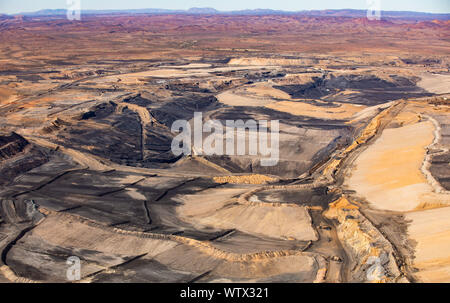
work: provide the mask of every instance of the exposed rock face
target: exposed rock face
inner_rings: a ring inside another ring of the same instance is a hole
[[[8,200],[0,200],[0,216],[5,222],[10,223],[18,223],[28,221],[38,222],[44,216],[37,210],[37,206],[33,200]]]
[[[401,98],[414,96],[417,97],[429,95],[426,91],[421,88],[416,86],[416,84],[413,80],[402,77],[391,77],[384,79],[371,75],[363,75],[353,74],[336,76],[332,74],[320,77],[313,77],[311,81],[304,84],[277,86],[275,87],[286,92],[295,98],[324,98],[330,101],[337,101],[363,105],[377,105],[385,103],[388,101],[397,100]],[[335,93],[347,89],[351,89],[355,93],[344,96],[340,95],[335,95]]]
[[[0,186],[13,180],[13,178],[20,174],[30,170],[46,162],[47,158],[42,152],[29,143],[26,139],[14,132],[10,133],[12,134],[0,135]]]
[[[268,176],[263,175],[253,174],[254,175],[236,176],[228,176],[214,177],[214,181],[218,183],[226,183],[245,184],[263,184],[272,182],[276,181],[276,179]]]
[[[0,160],[4,160],[13,157],[24,150],[27,145],[29,144],[28,141],[19,135],[13,132],[14,133],[12,133],[8,135],[0,135]]]
[[[359,278],[358,281],[377,282],[397,282],[401,275],[395,260],[393,247],[384,237],[372,224],[369,220],[362,215],[357,205],[350,203],[346,197],[343,196],[330,205],[324,215],[330,219],[334,219],[339,222],[337,229],[338,236],[348,252],[352,255],[355,261],[353,269],[353,276]]]

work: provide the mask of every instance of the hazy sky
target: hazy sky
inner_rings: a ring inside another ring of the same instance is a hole
[[[81,5],[82,9],[126,9],[149,8],[186,9],[193,7],[211,7],[221,10],[237,10],[246,9],[265,8],[296,11],[300,10],[323,9],[336,9],[343,8],[366,9],[368,0],[244,0],[160,0],[81,0]],[[416,11],[442,13],[450,13],[450,0],[381,0],[381,10]],[[50,9],[63,8],[67,7],[66,0],[0,0],[0,13],[12,14],[13,13],[33,11],[50,8]]]

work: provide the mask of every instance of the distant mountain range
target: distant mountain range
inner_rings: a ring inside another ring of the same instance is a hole
[[[150,14],[154,15],[175,14],[188,14],[211,15],[293,15],[316,16],[323,16],[348,17],[361,18],[366,16],[366,10],[347,9],[331,10],[288,11],[265,9],[259,9],[232,11],[219,11],[213,8],[199,8],[195,7],[187,10],[155,9],[140,9],[118,10],[82,10],[81,14],[88,15],[131,14]],[[382,11],[381,15],[383,19],[401,19],[430,20],[450,20],[450,14],[447,13],[443,14],[405,11]],[[57,16],[66,15],[66,9],[46,9],[41,11],[20,13],[13,15],[34,16]]]

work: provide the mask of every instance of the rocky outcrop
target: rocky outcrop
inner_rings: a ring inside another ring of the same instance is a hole
[[[351,202],[344,196],[343,196],[331,204],[324,214],[327,218],[337,220],[337,233],[340,240],[347,252],[351,257],[353,261],[352,276],[355,281],[376,282],[407,282],[398,267],[393,246],[381,233],[359,210],[359,206]]]
[[[42,129],[42,133],[45,134],[49,134],[57,131],[66,126],[70,125],[71,124],[59,118],[56,118],[56,119],[50,122],[49,125],[44,126]]]
[[[251,174],[253,175],[229,176],[221,176],[215,177],[213,178],[214,182],[219,183],[243,184],[264,184],[273,182],[277,180],[277,179],[265,175],[255,174]]]
[[[29,141],[16,133],[14,133],[3,135],[0,134],[0,185],[6,184],[12,181],[15,177],[47,162],[49,158],[41,150],[29,143]]]
[[[13,157],[18,154],[24,151],[25,149],[29,144],[30,143],[21,136],[14,132],[10,134],[4,135],[0,135],[0,161]]]
[[[371,120],[368,124],[362,131],[358,137],[354,140],[352,144],[342,151],[333,156],[328,163],[327,163],[322,171],[322,176],[320,176],[320,180],[331,182],[334,182],[335,173],[337,172],[341,165],[344,159],[345,159],[355,150],[360,146],[366,143],[375,136],[380,128],[382,120],[398,106],[403,103],[398,102],[390,107],[382,111]]]
[[[433,175],[430,170],[432,163],[433,157],[441,155],[445,155],[449,153],[449,148],[441,143],[442,139],[441,132],[441,127],[438,121],[432,117],[428,115],[423,116],[432,122],[435,129],[434,132],[434,139],[432,143],[427,147],[427,153],[424,159],[421,169],[422,172],[425,176],[428,182],[433,188],[436,193],[450,195],[450,191],[444,188]],[[443,205],[447,205],[444,202]]]
[[[312,182],[314,183],[299,184],[277,185],[268,185],[259,187],[251,190],[239,196],[238,201],[238,203],[242,204],[246,204],[254,202],[249,199],[256,194],[256,193],[268,190],[273,190],[296,189],[310,189],[323,186],[327,186],[327,182],[317,181]]]
[[[0,200],[0,216],[6,223],[17,224],[25,222],[36,222],[40,221],[44,216],[37,210],[37,206],[33,200],[16,200],[6,199],[4,200]]]
[[[0,274],[1,274],[7,279],[12,282],[17,283],[38,283],[38,281],[35,281],[24,277],[20,277],[15,274],[14,272],[9,266],[3,265],[4,266],[0,266]]]

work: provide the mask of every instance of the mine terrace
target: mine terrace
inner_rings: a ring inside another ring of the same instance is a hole
[[[260,16],[202,15],[87,15],[79,22],[56,16],[0,16],[0,282],[66,282],[67,257],[80,257],[83,282],[450,282],[449,246],[450,236],[450,130],[449,117],[450,59],[449,20],[392,19],[375,21],[349,16],[264,15]],[[275,166],[263,166],[259,154],[231,155],[172,154],[171,146],[176,133],[170,129],[176,120],[192,121],[195,112],[200,112],[205,120],[216,120],[225,125],[225,120],[279,121],[279,159]]]

